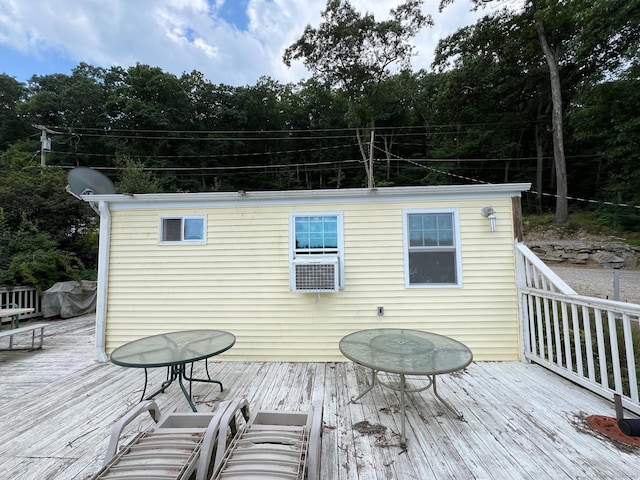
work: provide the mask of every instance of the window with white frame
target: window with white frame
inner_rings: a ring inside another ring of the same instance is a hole
[[[160,222],[160,243],[205,243],[205,216],[173,216],[171,217],[161,217]]]
[[[344,287],[343,236],[343,216],[341,212],[301,212],[290,214],[290,255],[292,276],[293,280],[297,262],[325,262],[329,265],[333,262],[337,262],[339,287]]]
[[[436,286],[461,286],[462,282],[458,211],[454,210],[404,210],[405,266],[405,283],[407,287]]]
[[[339,215],[335,214],[309,215],[305,215],[293,214],[294,248],[294,255],[313,254],[337,254],[339,250],[338,239],[338,232],[340,220]]]

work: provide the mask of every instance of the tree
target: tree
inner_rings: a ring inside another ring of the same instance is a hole
[[[162,190],[158,182],[154,177],[151,171],[144,171],[144,164],[127,157],[118,157],[115,161],[115,166],[120,180],[116,183],[118,191],[122,193],[134,194],[157,193],[161,193]]]
[[[91,165],[105,161],[100,156],[104,151],[104,145],[92,132],[105,130],[109,123],[105,109],[105,102],[107,95],[104,80],[105,70],[82,63],[73,69],[71,75],[59,74],[32,76],[29,82],[25,101],[21,103],[19,112],[30,124],[30,134],[34,133],[32,125],[42,125],[59,134],[51,136],[52,149],[47,155],[47,165]],[[94,131],[87,131],[86,127],[90,127]]]
[[[18,114],[18,107],[26,92],[24,85],[8,75],[4,74],[0,74],[0,149],[5,150],[9,144],[27,136],[29,124]]]
[[[75,254],[58,249],[54,240],[45,232],[41,231],[28,219],[24,216],[18,230],[13,232],[7,232],[4,210],[0,207],[0,268],[0,285],[10,288],[21,285],[30,285],[35,287],[40,295],[58,281],[74,280],[78,281],[82,280],[82,271],[85,267]]]
[[[635,206],[640,203],[640,127],[637,106],[640,102],[640,65],[633,65],[618,79],[599,82],[588,82],[581,87],[574,100],[575,107],[568,113],[568,125],[572,130],[575,142],[579,144],[585,156],[594,158],[594,167],[580,173],[589,198],[594,198],[605,202]],[[630,230],[638,230],[640,215],[631,207],[612,207],[612,217],[616,219],[616,223]]]
[[[542,135],[536,135],[540,126],[546,131],[546,124],[540,121],[545,118],[550,101],[547,74],[543,69],[535,32],[529,28],[526,18],[507,11],[497,11],[439,41],[433,65],[440,74],[430,82],[434,92],[431,99],[432,109],[426,115],[434,122],[445,126],[432,134],[439,134],[433,145],[434,155],[441,158],[487,158],[488,162],[477,162],[464,173],[483,181],[506,182],[519,178],[524,181],[529,179],[527,170],[510,168],[515,159],[538,156],[535,189],[542,192],[542,174],[544,165],[545,145]],[[451,131],[450,135],[440,131],[444,128]]]
[[[567,102],[563,101],[563,82],[578,83],[587,76],[611,73],[637,54],[640,35],[640,24],[637,20],[640,13],[640,2],[636,0],[610,0],[604,1],[582,0],[525,0],[521,15],[530,19],[530,25],[536,32],[543,56],[548,68],[551,91],[552,135],[556,176],[556,223],[568,222],[568,192],[563,119]],[[476,7],[501,0],[471,0]],[[455,0],[441,0],[441,9]]]
[[[345,90],[349,98],[351,123],[355,126],[361,154],[370,187],[373,180],[368,162],[371,146],[366,147],[364,137],[366,128],[375,130],[376,116],[375,102],[377,86],[391,75],[393,65],[401,70],[409,68],[414,49],[409,42],[424,26],[433,24],[432,19],[421,12],[422,0],[408,0],[390,12],[390,19],[378,22],[371,13],[360,15],[348,1],[328,0],[322,15],[324,20],[317,29],[307,25],[301,37],[284,51],[283,60],[288,67],[293,60],[302,59],[305,66],[322,80]]]
[[[85,278],[95,278],[95,268],[97,261],[97,239],[95,215],[85,202],[80,201],[65,191],[66,179],[65,173],[57,167],[41,167],[38,160],[34,160],[29,153],[10,150],[0,156],[0,251],[0,283],[6,286],[29,284],[36,286],[41,292],[57,281]]]

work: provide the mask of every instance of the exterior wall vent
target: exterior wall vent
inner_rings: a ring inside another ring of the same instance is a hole
[[[305,255],[296,257],[293,261],[292,276],[292,291],[299,293],[310,293],[337,292],[339,289],[339,262],[337,257],[331,256]]]

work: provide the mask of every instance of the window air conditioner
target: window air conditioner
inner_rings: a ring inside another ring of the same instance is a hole
[[[293,261],[292,276],[292,291],[299,293],[310,293],[335,292],[339,290],[339,262],[337,257],[327,256],[305,255],[296,257]]]

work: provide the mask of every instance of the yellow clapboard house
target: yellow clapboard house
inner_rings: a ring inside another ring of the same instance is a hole
[[[338,349],[339,340],[350,332],[367,328],[402,327],[430,331],[452,337],[470,346],[476,360],[517,360],[520,352],[514,242],[519,234],[521,192],[529,189],[530,184],[483,185],[402,187],[295,191],[84,195],[82,199],[96,203],[101,213],[96,344],[96,357],[105,361],[113,349],[136,338],[174,330],[213,328],[233,332],[237,339],[235,346],[219,358],[227,360],[283,361],[329,361],[344,360]]]

